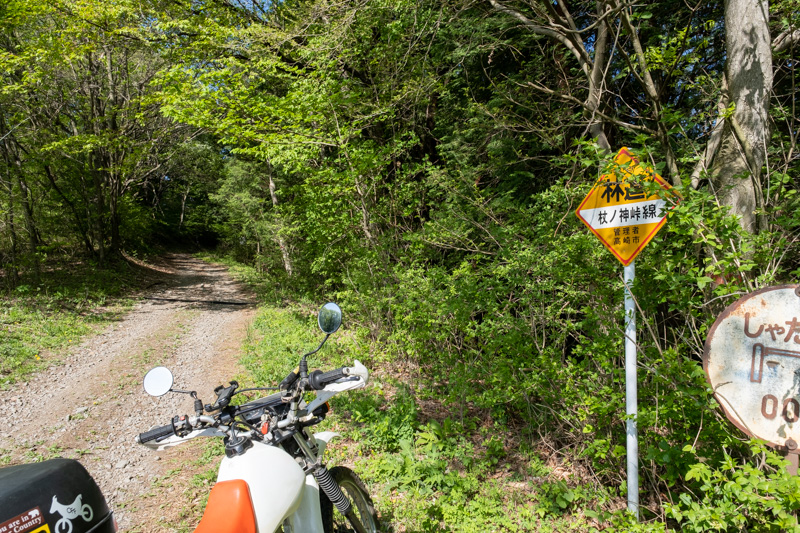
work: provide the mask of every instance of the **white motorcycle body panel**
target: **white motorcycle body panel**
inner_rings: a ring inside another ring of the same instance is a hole
[[[324,533],[321,517],[319,487],[315,479],[312,475],[307,475],[304,488],[302,492],[302,500],[298,508],[295,513],[288,517],[291,527],[291,532],[304,533]]]
[[[220,465],[217,481],[241,479],[247,482],[255,511],[258,533],[273,533],[287,517],[296,511],[303,500],[303,495],[304,489],[306,482],[306,477],[302,469],[289,454],[280,449],[256,441],[244,454],[232,458],[224,457]]]

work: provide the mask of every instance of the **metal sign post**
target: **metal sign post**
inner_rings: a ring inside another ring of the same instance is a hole
[[[626,413],[627,477],[627,509],[639,519],[639,487],[637,414],[638,410],[636,361],[637,357],[635,305],[632,289],[635,273],[634,259],[649,242],[666,222],[667,201],[660,194],[647,196],[641,182],[654,182],[667,192],[672,188],[653,170],[641,164],[626,148],[622,148],[614,158],[615,165],[611,172],[602,175],[575,212],[578,217],[598,238],[603,244],[624,266]],[[676,202],[681,198],[676,194],[672,194]]]
[[[625,316],[625,364],[626,386],[626,402],[627,468],[627,508],[639,520],[639,486],[637,412],[638,408],[636,335],[635,304],[632,292],[632,288],[635,275],[635,262],[633,261],[628,265],[624,267],[625,296],[624,300]]]

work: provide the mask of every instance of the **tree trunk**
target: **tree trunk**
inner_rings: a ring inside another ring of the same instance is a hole
[[[18,241],[14,213],[15,205],[14,207],[13,184],[10,165],[7,168],[7,180],[2,183],[8,194],[8,210],[6,214],[6,222],[9,232],[10,241],[9,260],[5,269],[8,277],[9,284],[9,288],[16,286],[19,280],[18,273],[17,255]]]
[[[121,185],[121,181],[114,171],[106,172],[108,183],[109,198],[108,199],[109,221],[111,236],[111,242],[109,250],[113,256],[118,256],[122,247],[120,234],[121,218],[119,211],[119,203],[122,197]]]
[[[279,230],[277,234],[277,239],[282,256],[285,269],[290,277],[293,275],[293,266],[285,239]],[[271,171],[268,174],[269,188],[272,204],[275,209],[278,205],[278,200],[276,192],[276,187]]]
[[[28,233],[28,255],[34,278],[35,283],[38,284],[41,278],[41,273],[38,254],[39,235],[35,224],[31,202],[30,192],[26,182],[23,177],[22,163],[17,152],[15,155],[15,163],[17,167],[17,182],[19,187],[26,232]]]
[[[764,0],[725,0],[725,11],[727,62],[727,76],[730,102],[735,105],[734,112],[724,125],[721,144],[712,168],[711,178],[720,202],[730,207],[732,214],[738,216],[743,230],[756,233],[762,225],[755,211],[763,207],[763,195],[761,187],[762,168],[766,160],[766,150],[769,133],[768,110],[773,78],[771,45],[768,23],[768,2]]]
[[[187,185],[186,189],[182,195],[181,207],[181,211],[180,216],[178,229],[180,231],[183,225],[185,216],[186,202],[191,189],[191,185]]]
[[[596,31],[592,71],[588,77],[589,85],[589,93],[585,105],[584,114],[589,121],[589,132],[601,148],[611,151],[611,147],[605,132],[603,121],[598,118],[597,112],[601,110],[601,105],[604,91],[605,77],[608,59],[608,41],[609,33],[607,24],[601,22]],[[596,6],[598,18],[605,13],[606,5],[604,1],[599,1]]]
[[[92,226],[94,234],[94,240],[97,246],[97,250],[98,258],[101,264],[105,264],[106,254],[106,250],[105,215],[105,206],[104,195],[101,171],[97,170],[89,170],[92,174],[94,188],[93,195],[94,213],[92,213]],[[93,168],[99,168],[96,164]],[[92,158],[96,161],[98,159]]]
[[[92,254],[94,250],[89,233],[89,230],[83,218],[73,202],[69,199],[58,185],[53,172],[49,165],[44,165],[44,173],[53,188],[62,200],[69,208],[73,215],[76,227],[87,251]]]
[[[370,248],[374,247],[376,243],[372,228],[371,218],[368,208],[368,198],[366,189],[363,186],[360,180],[363,176],[359,175],[354,181],[355,189],[358,194],[358,199],[359,203],[358,208],[361,215],[361,227],[367,240],[368,245]],[[351,166],[351,170],[356,173],[355,169]]]

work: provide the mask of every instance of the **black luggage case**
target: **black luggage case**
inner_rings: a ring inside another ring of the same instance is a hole
[[[44,462],[0,468],[0,533],[114,533],[117,525],[98,486],[82,465],[78,461],[67,459],[55,459]]]

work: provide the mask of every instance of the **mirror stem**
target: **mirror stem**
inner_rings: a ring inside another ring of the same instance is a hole
[[[316,353],[321,350],[321,349],[331,334],[326,334],[326,335],[318,347],[314,350],[303,355],[299,364],[299,375],[298,373],[300,379],[308,379],[308,370],[307,357]]]
[[[300,362],[298,366],[298,374],[300,379],[303,380],[308,378],[308,367],[306,358],[308,354],[307,354],[302,357]]]
[[[321,349],[327,340],[330,336],[330,334],[326,334],[325,338],[322,341],[318,347],[314,350],[305,354],[302,359],[304,361],[307,357],[316,353],[321,350]]]
[[[197,394],[196,391],[189,391],[174,389],[170,388],[168,392],[181,393],[188,394],[194,398],[197,398]]]

